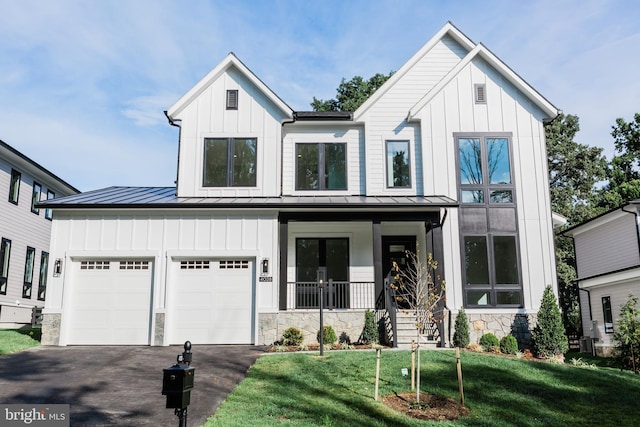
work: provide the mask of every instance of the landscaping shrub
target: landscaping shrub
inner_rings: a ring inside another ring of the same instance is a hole
[[[630,295],[627,301],[621,308],[620,319],[616,322],[616,326],[613,337],[616,344],[616,356],[622,367],[628,369],[632,370],[636,373],[640,373],[640,311],[637,307],[638,297]]]
[[[337,338],[336,334],[334,330],[331,326],[324,326],[323,329],[323,333],[324,345],[332,345],[336,343],[337,342]],[[320,341],[321,336],[320,333],[321,333],[320,329],[317,333],[317,339],[319,343]]]
[[[374,311],[368,310],[365,313],[365,318],[364,327],[362,333],[361,341],[365,344],[371,344],[379,342],[379,334],[378,327],[376,324]]]
[[[508,354],[516,354],[518,351],[518,344],[516,338],[512,335],[507,335],[500,340],[500,352]]]
[[[534,354],[539,357],[545,358],[549,358],[568,352],[568,341],[559,308],[551,286],[547,286],[544,291],[540,309],[537,318],[537,324],[532,332],[532,345]]]
[[[473,352],[478,353],[482,353],[483,351],[483,350],[482,346],[476,343],[472,343],[467,346],[467,349]]]
[[[484,351],[490,351],[491,347],[495,347],[499,348],[500,343],[498,338],[492,333],[486,333],[479,339],[479,344],[483,347]]]
[[[349,336],[346,332],[342,332],[339,337],[339,343],[342,344],[350,345],[351,344],[351,340]]]
[[[456,318],[455,323],[455,331],[453,337],[453,343],[455,347],[465,348],[469,345],[470,341],[469,328],[468,320],[464,309],[460,309]]]
[[[288,346],[300,346],[304,339],[303,333],[298,328],[294,327],[290,327],[284,331],[283,336],[283,345]]]

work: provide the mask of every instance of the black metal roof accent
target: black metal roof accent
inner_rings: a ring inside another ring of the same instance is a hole
[[[195,209],[208,208],[231,209],[272,209],[282,211],[296,211],[308,209],[315,210],[319,209],[336,211],[375,210],[393,211],[395,209],[433,210],[442,207],[458,207],[458,202],[446,196],[294,196],[268,197],[176,197],[176,187],[109,187],[104,189],[91,191],[75,195],[39,202],[36,207],[43,208],[66,209],[182,209],[186,208]]]
[[[353,121],[353,112],[341,111],[327,111],[323,112],[313,111],[298,111],[293,113],[293,118],[297,121]]]

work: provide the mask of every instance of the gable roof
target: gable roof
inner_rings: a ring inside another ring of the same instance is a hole
[[[167,115],[173,119],[178,115],[215,81],[231,67],[235,68],[242,74],[254,85],[276,106],[288,117],[291,118],[293,113],[292,109],[263,82],[247,67],[241,62],[233,52],[230,52],[225,58],[175,103],[168,109]]]
[[[608,222],[626,214],[634,214],[638,217],[640,217],[640,199],[634,199],[628,201],[617,207],[609,210],[559,232],[556,234],[567,237],[572,237],[576,234],[578,234],[600,226]],[[630,207],[634,210],[625,210],[626,207]]]

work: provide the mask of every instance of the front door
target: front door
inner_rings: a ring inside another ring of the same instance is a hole
[[[416,236],[382,236],[382,264],[383,272],[382,276],[385,277],[391,269],[394,261],[396,262],[401,269],[409,267],[409,259],[406,252],[416,253]]]

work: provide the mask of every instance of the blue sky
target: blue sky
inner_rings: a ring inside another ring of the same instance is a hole
[[[613,154],[611,127],[618,116],[630,120],[640,109],[640,1],[547,0],[535,1],[497,0],[473,1],[418,0],[412,1],[198,1],[132,0],[124,1],[23,0],[3,2],[0,24],[0,138],[83,191],[115,185],[146,186],[171,186],[175,180],[178,130],[168,125],[163,113],[231,50],[294,110],[309,110],[312,97],[333,98],[341,78],[396,70],[449,20],[476,43],[481,42],[562,111],[580,116],[581,131],[576,140],[587,145],[604,147],[607,155]]]

